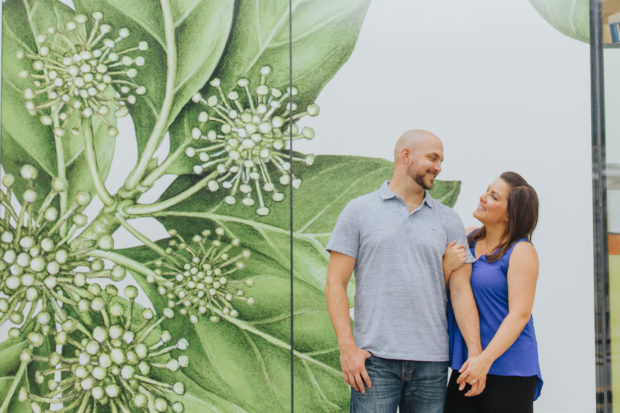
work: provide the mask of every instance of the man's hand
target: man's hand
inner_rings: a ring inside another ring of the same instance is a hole
[[[345,382],[351,386],[357,391],[359,391],[364,394],[366,390],[365,391],[364,382],[368,388],[373,387],[365,366],[365,362],[367,358],[371,356],[371,353],[365,350],[360,349],[354,345],[342,346],[340,352],[340,359],[341,367],[344,377]]]

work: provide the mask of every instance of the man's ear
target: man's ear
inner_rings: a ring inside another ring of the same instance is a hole
[[[402,149],[400,153],[400,157],[404,164],[407,164],[413,156],[413,152],[408,148],[406,147]]]

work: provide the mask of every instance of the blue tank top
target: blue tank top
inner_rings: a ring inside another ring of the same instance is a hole
[[[489,344],[500,325],[508,314],[508,293],[507,274],[510,256],[516,243],[528,240],[524,238],[513,244],[499,260],[494,262],[488,262],[485,255],[480,256],[472,265],[471,285],[479,313],[481,342],[483,350]],[[508,376],[538,376],[538,383],[534,396],[534,401],[540,394],[543,383],[539,365],[537,345],[533,321],[532,316],[517,339],[490,367],[489,374]],[[450,361],[452,369],[459,370],[468,357],[467,347],[459,329],[450,302],[448,308],[448,323],[450,346]],[[475,243],[469,248],[474,256]]]

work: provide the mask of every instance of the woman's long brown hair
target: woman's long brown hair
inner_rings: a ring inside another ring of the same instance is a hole
[[[508,222],[504,233],[502,237],[503,242],[500,244],[495,252],[487,257],[487,261],[492,262],[499,260],[514,243],[520,239],[525,238],[531,241],[532,234],[537,224],[539,207],[538,198],[535,190],[529,185],[525,179],[515,172],[505,172],[501,174],[500,178],[508,184],[511,189],[508,198],[507,206]],[[483,227],[469,235],[468,240],[470,244],[486,236],[486,229],[483,225]]]

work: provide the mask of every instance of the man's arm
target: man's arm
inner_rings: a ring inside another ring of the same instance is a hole
[[[449,279],[450,296],[455,317],[460,331],[467,345],[469,358],[476,356],[482,352],[480,334],[479,317],[470,282],[472,268],[471,264],[465,264],[452,272]],[[465,395],[473,396],[481,393],[484,387],[486,377],[473,377],[476,381],[471,390]],[[466,385],[463,382],[461,390]]]
[[[367,387],[371,388],[371,381],[365,368],[365,360],[371,355],[368,351],[360,349],[356,346],[352,332],[347,293],[347,286],[353,272],[355,264],[355,259],[347,255],[332,251],[330,257],[325,292],[329,315],[337,337],[340,350],[340,360],[345,382],[352,386],[356,390],[365,393],[364,381]]]

